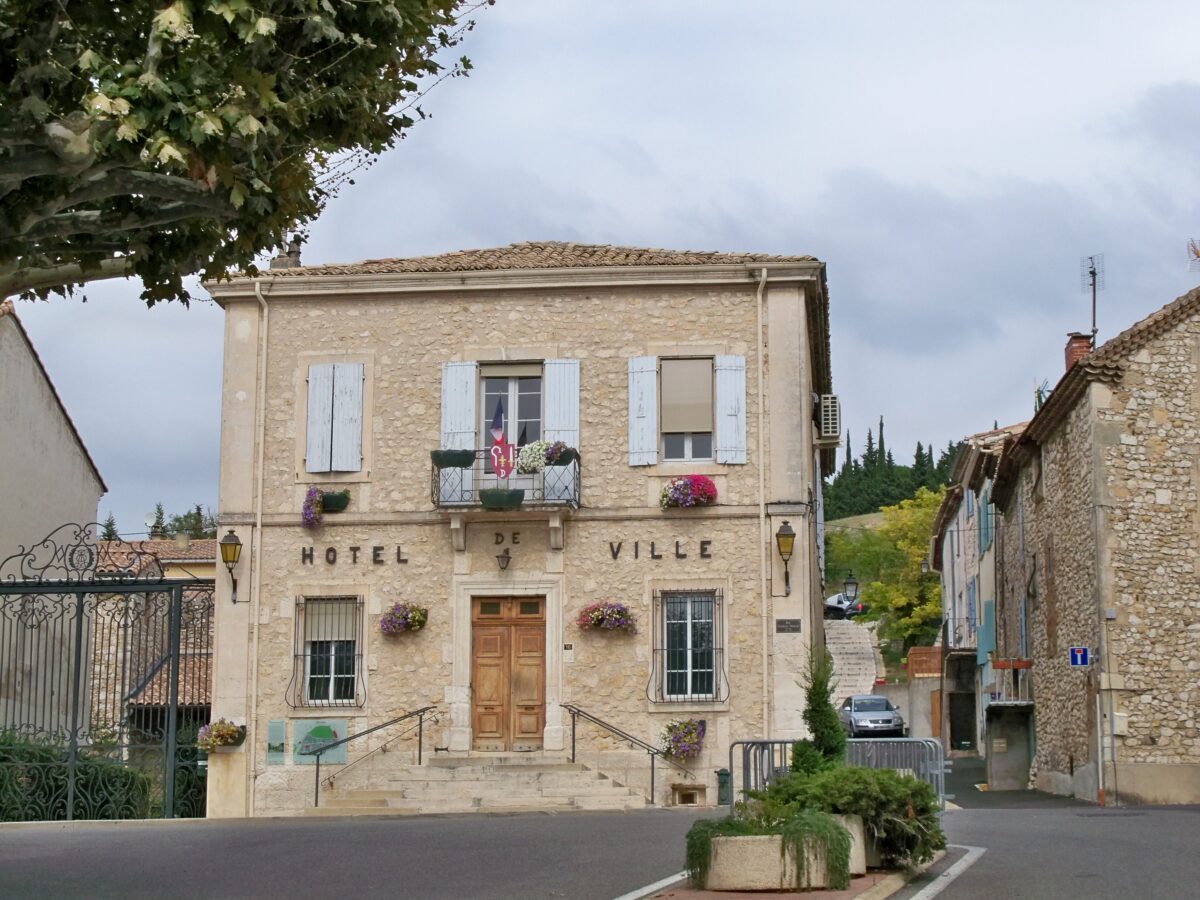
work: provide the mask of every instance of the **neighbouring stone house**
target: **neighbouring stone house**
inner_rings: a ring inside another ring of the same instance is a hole
[[[496,780],[516,754],[558,762],[576,749],[579,759],[650,796],[647,753],[581,716],[572,735],[572,707],[653,746],[672,720],[704,720],[703,750],[684,776],[660,764],[653,799],[714,802],[731,741],[803,735],[801,674],[813,643],[822,644],[821,472],[831,470],[840,429],[831,388],[825,267],[816,258],[670,251],[559,243],[531,243],[427,257],[301,267],[295,251],[261,275],[207,286],[226,314],[219,510],[222,532],[241,539],[237,603],[230,603],[228,577],[218,577],[214,713],[248,725],[245,747],[210,760],[209,815],[240,816],[298,813],[313,805],[312,757],[298,752],[313,737],[357,735],[419,707],[435,706],[436,724],[425,723],[425,767],[492,760],[476,777]],[[321,787],[324,805],[352,786],[389,784],[399,805],[416,793],[415,735],[402,740],[385,728],[350,744],[355,775]],[[506,474],[515,452],[540,438],[577,448],[580,459],[529,473]],[[668,482],[691,474],[711,479],[717,494],[712,506],[662,509],[659,500]],[[605,601],[622,603],[636,618],[636,634],[585,630],[576,622],[587,605]],[[350,492],[349,507],[306,529],[301,509],[311,488]],[[380,618],[401,601],[429,609],[427,625],[413,634],[382,635]],[[777,548],[778,532],[795,532],[795,550],[786,565]],[[516,508],[496,509],[514,500],[503,489],[525,491]],[[683,795],[671,788],[675,778],[691,781]]]
[[[992,703],[1017,704],[1025,702],[1011,694],[1001,674],[1008,661],[995,659],[997,556],[997,522],[991,495],[996,469],[1004,450],[1023,432],[1025,422],[965,437],[953,465],[948,488],[934,521],[930,555],[932,568],[940,574],[943,615],[942,638],[943,662],[939,733],[948,750],[975,752],[987,756],[988,709]]]
[[[1200,288],[1174,301],[1093,351],[1088,335],[1069,336],[1066,373],[1024,431],[999,460],[992,499],[1003,516],[999,548],[997,656],[1030,657],[1036,750],[1033,765],[1037,787],[1107,803],[1192,803],[1200,801],[1200,588],[1196,568],[1200,545]]]
[[[14,557],[35,546],[50,534],[62,534],[64,525],[73,533],[95,521],[98,503],[107,488],[10,301],[0,303],[0,505],[0,579],[13,580],[36,575]],[[54,735],[65,729],[69,702],[68,691],[47,691],[48,684],[64,684],[70,664],[70,630],[41,628],[38,641],[30,641],[28,623],[19,620],[23,609],[20,596],[11,595],[0,606],[0,731],[10,727]]]

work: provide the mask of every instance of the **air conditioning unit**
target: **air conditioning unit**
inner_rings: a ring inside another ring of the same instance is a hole
[[[840,442],[842,430],[839,399],[837,395],[825,394],[820,396],[819,415],[819,435],[822,441],[832,440]]]

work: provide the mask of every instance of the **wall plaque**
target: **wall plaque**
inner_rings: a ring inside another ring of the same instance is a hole
[[[776,619],[775,626],[776,633],[801,633],[802,619]]]

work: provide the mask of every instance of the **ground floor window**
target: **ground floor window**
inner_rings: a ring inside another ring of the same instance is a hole
[[[297,604],[295,653],[289,703],[294,706],[362,706],[366,698],[362,676],[362,651],[363,637],[361,630],[363,603],[359,597],[331,597],[327,598],[305,598]]]
[[[655,592],[653,620],[654,642],[654,665],[648,694],[654,702],[719,701],[727,697],[727,680],[724,670],[724,650],[722,604],[722,592],[718,590],[665,591]]]

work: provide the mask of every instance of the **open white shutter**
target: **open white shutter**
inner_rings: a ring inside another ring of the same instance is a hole
[[[562,441],[572,448],[579,448],[580,430],[580,370],[579,359],[547,359],[543,367],[543,437],[547,442]],[[569,466],[553,471],[549,467],[544,475],[544,495],[546,500],[563,500],[571,497],[578,462],[572,462]]]
[[[746,385],[745,356],[716,356],[714,360],[715,376],[715,407],[714,440],[716,462],[728,464],[743,464],[747,463],[745,403]]]
[[[544,362],[543,377],[544,419],[543,436],[547,442],[562,441],[572,448],[579,448],[580,413],[579,408],[580,369],[578,359],[551,359]]]
[[[629,404],[628,429],[629,465],[634,466],[655,465],[658,457],[658,438],[657,415],[658,408],[657,385],[657,358],[652,356],[630,358],[628,362],[628,382]]]
[[[477,367],[475,362],[445,362],[442,367],[441,428],[440,449],[476,449],[476,420]]]
[[[333,427],[333,395],[334,365],[330,364],[310,365],[308,372],[307,427],[305,471],[311,473],[329,472],[331,468],[331,451]]]
[[[345,363],[333,365],[331,472],[356,472],[362,469],[362,439],[364,363]]]

